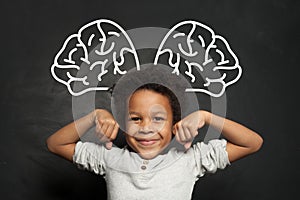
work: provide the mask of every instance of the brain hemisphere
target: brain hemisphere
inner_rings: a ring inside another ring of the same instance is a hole
[[[104,90],[109,90],[110,85],[106,85],[110,77],[106,74],[122,75],[126,73],[126,64],[124,64],[127,59],[126,55],[132,55],[134,64],[130,64],[140,70],[139,62],[136,50],[126,32],[119,25],[112,21],[104,19],[100,19],[84,25],[77,33],[69,36],[65,41],[62,47],[55,57],[51,70],[52,76],[59,82],[67,86],[70,93],[76,97],[89,91]],[[187,79],[191,81],[192,88],[185,88],[189,92],[202,92],[215,97],[221,96],[225,91],[226,87],[234,83],[240,78],[242,71],[237,58],[226,41],[222,36],[216,35],[212,29],[202,23],[194,21],[183,21],[174,26],[165,36],[158,49],[155,57],[154,64],[160,62],[161,57],[167,58],[167,64],[173,68],[173,73],[177,75],[184,74]]]
[[[103,79],[109,70],[113,70],[113,74],[125,74],[126,70],[122,69],[125,59],[124,55],[127,53],[133,54],[135,65],[139,70],[139,64],[136,51],[130,39],[121,26],[109,20],[98,20],[87,24],[80,29],[77,34],[73,34],[66,39],[63,46],[56,56],[53,64],[51,70],[53,77],[58,81],[66,85],[69,91],[72,95],[77,96],[89,91],[96,90],[108,90],[108,87],[100,84]],[[113,69],[109,69],[110,64],[113,64]]]
[[[161,43],[156,55],[154,63],[157,64],[162,56],[166,54],[169,56],[168,65],[173,68],[173,73],[179,75],[180,73],[185,74],[192,83],[196,83],[198,79],[202,77],[204,83],[192,87],[194,88],[189,88],[185,91],[202,92],[217,97],[223,94],[227,86],[237,81],[241,74],[241,69],[237,58],[226,41],[222,36],[216,35],[212,29],[205,25],[194,21],[184,21],[174,26],[167,34]],[[234,71],[233,76],[228,74]],[[183,67],[182,62],[184,63],[185,67]]]

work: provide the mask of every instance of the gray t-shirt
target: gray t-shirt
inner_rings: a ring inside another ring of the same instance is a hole
[[[196,143],[188,151],[180,151],[175,148],[171,148],[165,155],[159,155],[153,159],[149,160],[145,160],[136,153],[130,151],[126,148],[121,149],[115,146],[111,150],[107,150],[104,146],[88,142],[77,142],[73,159],[74,162],[79,168],[88,170],[100,175],[104,175],[108,190],[107,194],[109,200],[136,200],[160,200],[180,200],[191,199],[193,188],[196,181],[206,173],[212,173],[216,172],[217,168],[223,169],[229,164],[228,155],[226,151],[226,145],[227,141],[223,139],[216,139],[208,142],[208,144],[201,142]]]

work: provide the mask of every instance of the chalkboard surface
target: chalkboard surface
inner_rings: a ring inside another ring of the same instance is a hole
[[[299,187],[299,166],[300,150],[298,124],[299,84],[297,78],[300,51],[299,46],[300,4],[297,0],[243,1],[234,0],[226,1],[161,1],[157,3],[152,1],[57,1],[32,1],[10,1],[0,3],[1,14],[1,96],[0,100],[1,110],[0,173],[0,199],[6,200],[43,199],[106,199],[106,188],[104,179],[91,173],[78,170],[73,164],[48,152],[45,143],[47,137],[60,128],[73,120],[72,109],[72,97],[64,86],[53,79],[50,72],[54,57],[67,37],[88,22],[102,18],[111,19],[121,24],[125,30],[141,27],[156,27],[169,28],[182,20],[191,19],[207,24],[227,39],[238,56],[244,72],[240,80],[226,90],[227,104],[227,112],[226,116],[250,127],[259,133],[264,139],[264,144],[261,150],[257,153],[234,163],[229,167],[214,174],[200,179],[195,186],[193,199],[255,199],[259,200],[272,199],[297,199]]]

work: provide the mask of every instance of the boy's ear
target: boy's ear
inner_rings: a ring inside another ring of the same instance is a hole
[[[175,137],[176,132],[175,134],[175,123],[172,128],[172,133]]]

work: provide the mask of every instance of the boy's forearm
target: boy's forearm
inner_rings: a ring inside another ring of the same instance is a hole
[[[256,133],[248,128],[240,124],[233,121],[213,114],[206,111],[202,111],[205,116],[206,125],[207,124],[209,124],[221,132],[224,137],[229,141],[234,144],[243,147],[250,148],[254,151],[258,150],[260,147],[262,142],[262,138]]]
[[[79,140],[81,136],[89,130],[94,124],[94,112],[92,112],[87,115],[67,125],[56,132],[47,139],[47,145],[50,151],[54,152],[59,148],[67,145],[74,144]]]
[[[84,133],[94,125],[93,116],[93,112],[92,112],[87,115],[69,124],[56,132],[53,136],[56,136],[59,140],[60,138],[60,143],[65,144],[77,142],[82,135],[84,135]]]

